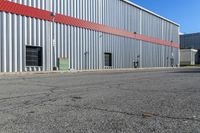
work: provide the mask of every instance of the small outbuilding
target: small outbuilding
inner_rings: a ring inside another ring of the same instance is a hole
[[[180,58],[180,62],[182,66],[187,65],[195,65],[198,61],[198,50],[194,49],[181,49],[180,52],[181,50],[180,54],[181,54]]]

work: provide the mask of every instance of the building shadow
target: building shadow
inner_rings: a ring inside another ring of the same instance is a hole
[[[181,70],[180,70],[172,72],[170,73],[200,73],[200,68],[192,68],[188,69],[184,70],[185,69]]]

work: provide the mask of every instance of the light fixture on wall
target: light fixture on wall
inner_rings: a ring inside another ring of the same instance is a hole
[[[55,12],[51,12],[51,16],[54,17],[56,16],[56,13]]]

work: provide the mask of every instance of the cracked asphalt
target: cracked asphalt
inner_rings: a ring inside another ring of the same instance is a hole
[[[155,70],[125,71],[95,72],[69,73],[62,73],[23,75],[16,75],[0,76],[0,133],[200,133],[200,68],[186,68],[182,69]]]

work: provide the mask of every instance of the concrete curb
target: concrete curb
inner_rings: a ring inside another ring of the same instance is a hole
[[[200,68],[200,67],[176,67],[172,68],[167,67],[159,68],[156,67],[152,68],[136,68],[138,69],[132,68],[116,69],[102,69],[86,70],[77,70],[61,71],[48,71],[32,72],[16,72],[4,73],[0,73],[1,78],[3,76],[26,76],[35,75],[52,74],[60,74],[64,73],[65,74],[70,73],[68,74],[77,73],[93,73],[97,72],[99,73],[106,72],[110,73],[108,72],[129,72],[127,71],[133,72],[137,72],[154,71],[166,71],[177,70],[177,69],[181,70],[191,68]]]
[[[96,70],[98,69],[90,70],[77,70],[61,71],[48,71],[32,72],[14,72],[0,73],[0,76],[5,76],[20,75],[18,76],[22,75],[26,75],[41,74],[52,74],[67,73],[76,73],[91,72],[113,72],[128,71],[144,71],[148,70],[149,72],[149,70],[153,71],[158,70],[166,70],[181,69],[185,69],[183,68],[136,68],[138,69],[132,68],[125,68],[123,69],[100,69]],[[193,68],[195,67],[190,67]],[[189,68],[188,66],[187,68]]]
[[[138,72],[142,71],[140,72],[145,71],[159,71],[163,70],[161,71],[165,70],[163,71],[174,70],[179,70],[190,69],[190,68],[192,69],[197,68],[195,69],[199,68],[200,70],[200,67],[161,67],[163,68],[158,67],[154,67],[152,68],[136,68],[138,69],[132,68],[116,69],[106,69],[90,70],[72,70],[68,72],[72,73],[76,73],[81,72],[79,73],[84,72],[116,72],[120,71],[118,72],[123,71],[133,71],[137,72],[138,70]]]

